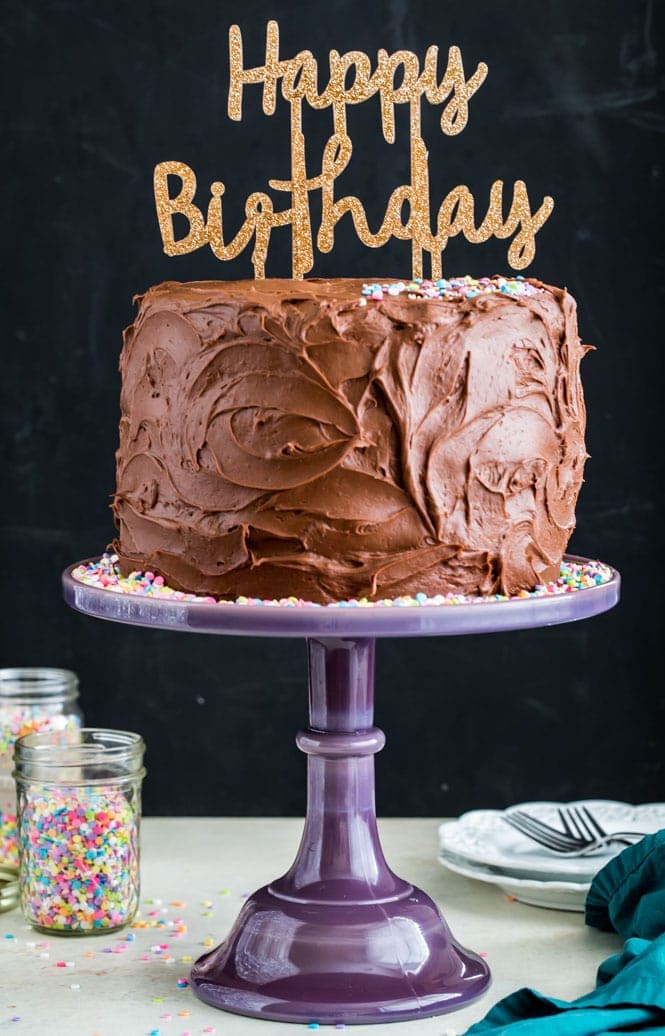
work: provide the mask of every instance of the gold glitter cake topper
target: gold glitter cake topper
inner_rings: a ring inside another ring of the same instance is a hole
[[[253,240],[252,261],[255,277],[263,278],[272,229],[291,225],[293,278],[303,278],[314,266],[314,243],[310,210],[310,193],[320,190],[322,215],[316,238],[317,250],[326,253],[333,249],[336,224],[349,212],[358,238],[368,247],[381,247],[392,237],[412,242],[412,277],[423,277],[423,253],[429,254],[433,280],[442,276],[442,254],[449,239],[461,233],[471,243],[512,238],[506,257],[513,270],[525,269],[535,256],[535,236],[552,212],[554,201],[547,195],[533,213],[524,181],[514,181],[509,210],[504,217],[504,182],[493,181],[485,214],[477,224],[474,198],[467,186],[456,185],[441,202],[432,230],[428,152],[421,134],[421,105],[423,97],[432,105],[441,105],[440,128],[445,135],[456,136],[467,126],[470,100],[486,79],[488,68],[482,61],[467,80],[459,47],[450,46],[445,70],[439,80],[438,46],[429,46],[422,67],[416,53],[379,49],[375,68],[364,51],[329,52],[329,80],[320,92],[317,60],[307,49],[288,59],[280,59],[278,23],[270,20],[266,29],[265,64],[250,68],[244,67],[241,29],[235,24],[229,30],[230,77],[227,114],[240,122],[244,86],[263,85],[263,113],[268,116],[275,113],[279,92],[290,108],[291,178],[267,180],[272,191],[290,193],[291,206],[276,210],[271,197],[263,191],[252,192],[245,201],[245,221],[227,243],[223,223],[224,182],[212,182],[206,216],[194,201],[197,185],[194,170],[180,161],[159,162],[154,171],[154,195],[164,250],[170,256],[188,253],[208,244],[218,260],[235,259]],[[410,129],[410,183],[392,190],[381,226],[375,231],[370,230],[362,201],[353,195],[335,198],[335,182],[351,162],[352,142],[347,131],[346,106],[361,103],[378,94],[384,140],[395,143],[395,105],[408,104]],[[315,110],[332,109],[332,133],[324,146],[319,173],[308,175],[302,118],[303,102]],[[176,214],[189,221],[186,236],[176,239],[174,222]],[[180,179],[180,188],[174,196],[168,188],[171,175]]]

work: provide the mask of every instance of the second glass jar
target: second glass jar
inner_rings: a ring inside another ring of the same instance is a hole
[[[83,718],[78,703],[78,679],[75,673],[66,669],[43,667],[0,668],[0,865],[18,866],[16,807],[16,788],[12,777],[14,744],[18,738],[31,733],[76,730],[82,726]]]

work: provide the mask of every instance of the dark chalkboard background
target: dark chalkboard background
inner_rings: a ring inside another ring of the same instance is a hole
[[[655,673],[662,667],[662,434],[664,264],[661,249],[663,207],[662,4],[638,0],[553,0],[541,3],[365,2],[203,2],[29,0],[4,10],[2,71],[9,115],[1,197],[7,205],[2,293],[8,309],[2,347],[2,664],[61,664],[79,671],[88,722],[140,730],[149,746],[145,807],[151,813],[292,814],[304,810],[303,761],[292,739],[305,714],[305,646],[295,643],[187,636],[116,626],[76,615],[60,603],[59,572],[68,562],[100,552],[113,534],[108,502],[114,486],[121,330],[132,318],[131,295],[160,280],[251,276],[249,254],[222,265],[206,250],[170,260],[162,252],[152,198],[152,169],[159,160],[178,159],[194,167],[206,199],[211,179],[225,180],[227,228],[238,226],[246,194],[288,174],[288,113],[263,117],[259,88],[247,87],[242,124],[227,120],[227,28],[232,21],[241,23],[247,62],[261,62],[266,19],[278,17],[284,56],[308,46],[325,66],[328,49],[411,49],[423,56],[429,43],[461,45],[467,71],[486,60],[490,76],[471,103],[469,125],[458,138],[443,137],[427,113],[433,203],[458,183],[469,183],[481,209],[493,179],[526,180],[533,201],[551,192],[557,207],[539,237],[531,273],[569,288],[578,299],[582,338],[599,346],[584,362],[590,455],[571,550],[613,562],[624,574],[624,601],[612,614],[569,627],[479,638],[380,643],[376,721],[388,732],[388,745],[378,760],[378,807],[385,814],[442,815],[534,797],[608,796],[640,801],[665,797],[664,696]],[[396,146],[381,140],[376,99],[348,113],[355,151],[343,192],[360,194],[375,226],[393,187],[409,178],[405,119],[399,119]],[[379,253],[361,247],[344,221],[332,255],[316,257],[316,274],[409,275],[409,245],[396,241]],[[453,239],[444,258],[448,274],[505,271],[506,241],[474,246]],[[274,275],[290,274],[289,231],[275,231],[267,270]],[[329,113],[307,115],[313,164],[328,134]]]

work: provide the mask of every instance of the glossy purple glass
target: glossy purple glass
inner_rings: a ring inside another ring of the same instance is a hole
[[[375,638],[383,636],[454,635],[542,626],[585,618],[613,607],[619,596],[619,574],[601,586],[560,596],[480,604],[383,609],[309,609],[171,602],[118,594],[77,583],[69,570],[63,575],[64,599],[80,612],[116,621],[177,630],[253,635],[307,637],[309,661],[309,726],[297,735],[297,744],[308,757],[308,805],[302,840],[293,865],[286,874],[254,893],[246,902],[224,944],[199,958],[191,972],[191,985],[200,999],[228,1011],[282,1021],[333,1023],[389,1022],[434,1015],[464,1006],[486,991],[491,978],[485,961],[455,942],[435,903],[426,894],[394,874],[386,864],[377,833],[374,794],[374,754],[384,746],[384,734],[373,725]]]

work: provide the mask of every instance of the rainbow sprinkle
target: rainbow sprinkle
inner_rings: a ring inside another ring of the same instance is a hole
[[[23,800],[19,835],[21,848],[20,883],[21,901],[25,919],[39,928],[71,933],[109,932],[132,921],[137,910],[139,889],[138,860],[138,822],[137,807],[123,791],[112,786],[66,788],[28,788],[22,792]]]
[[[380,301],[387,297],[397,297],[404,294],[410,299],[435,299],[456,300],[490,294],[500,294],[512,297],[524,297],[537,295],[546,290],[519,276],[510,279],[502,276],[485,277],[477,279],[467,276],[448,279],[441,278],[434,281],[418,278],[412,280],[389,283],[367,283],[363,285],[360,301],[361,305],[367,305],[367,299]]]
[[[5,863],[14,866],[18,866],[18,845],[17,822],[16,814],[12,809],[0,808],[0,863]]]
[[[63,714],[61,705],[30,704],[12,705],[0,705],[0,863],[7,863],[14,866],[18,865],[18,846],[17,821],[15,809],[16,795],[14,782],[12,776],[14,743],[19,737],[32,733],[57,731],[79,728],[81,719],[75,714]]]
[[[174,590],[166,585],[163,578],[151,572],[133,572],[127,577],[122,576],[117,565],[118,555],[105,553],[100,559],[75,568],[72,573],[73,577],[86,585],[114,593],[129,594],[161,600],[176,602],[245,606],[317,608],[369,608],[443,606],[493,602],[553,596],[590,588],[608,582],[612,576],[611,568],[599,561],[578,562],[562,561],[558,580],[545,584],[539,584],[530,590],[522,590],[511,598],[503,594],[467,596],[453,593],[429,597],[424,593],[374,601],[365,598],[344,600],[325,605],[294,597],[275,599],[263,599],[241,596],[232,601]]]

